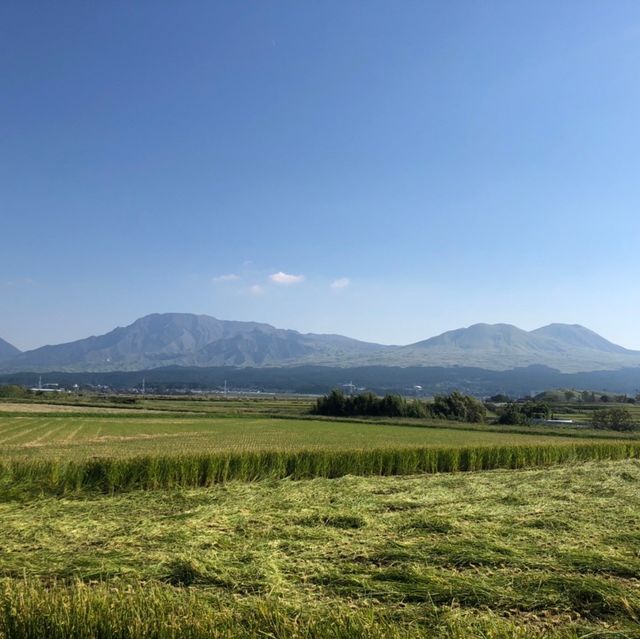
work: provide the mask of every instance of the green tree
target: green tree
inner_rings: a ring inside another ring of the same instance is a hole
[[[609,429],[619,431],[628,431],[633,430],[637,427],[629,410],[621,407],[613,407],[615,408],[599,409],[594,411],[592,415],[592,425],[598,429]]]
[[[497,422],[504,425],[513,425],[528,424],[528,417],[523,412],[520,406],[514,402],[510,402],[500,411]]]
[[[467,422],[483,422],[486,417],[486,409],[480,401],[470,396],[463,395],[456,390],[448,395],[435,397],[431,409],[433,416],[445,419]]]
[[[5,398],[23,398],[28,396],[31,394],[29,390],[18,385],[0,385],[0,397]]]

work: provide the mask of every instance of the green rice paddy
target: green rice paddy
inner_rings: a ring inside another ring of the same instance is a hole
[[[574,440],[565,436],[545,436],[471,429],[422,427],[410,425],[303,419],[270,418],[262,416],[224,417],[215,416],[193,417],[183,414],[120,414],[88,415],[82,413],[6,416],[0,415],[0,458],[19,456],[45,458],[85,459],[92,456],[127,457],[148,454],[178,454],[267,451],[328,450],[367,450],[379,448],[449,447],[472,446],[564,445]]]

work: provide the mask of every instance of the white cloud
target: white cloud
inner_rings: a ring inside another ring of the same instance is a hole
[[[329,286],[333,289],[342,289],[346,288],[350,285],[350,281],[348,277],[344,277],[334,280]]]
[[[290,285],[299,283],[304,280],[304,275],[294,275],[285,273],[281,271],[269,276],[269,279],[273,282],[277,284],[284,285]]]
[[[248,290],[250,294],[255,295],[262,295],[264,292],[264,288],[258,284],[253,284],[255,285],[250,286]]]
[[[214,277],[213,276],[213,281],[216,282],[226,282],[237,281],[241,279],[239,275],[232,273],[228,274],[225,274]]]

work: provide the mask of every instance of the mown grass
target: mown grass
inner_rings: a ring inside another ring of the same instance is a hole
[[[4,639],[89,639],[137,638],[174,639],[253,639],[257,637],[325,639],[367,639],[371,637],[398,639],[409,637],[408,633],[395,625],[394,620],[372,611],[357,613],[347,608],[340,611],[326,610],[319,614],[317,609],[311,613],[292,608],[282,601],[265,599],[231,604],[190,591],[180,591],[154,584],[148,584],[143,587],[127,584],[88,586],[81,583],[49,589],[32,582],[5,582],[0,593],[5,610],[0,609],[0,636]]]
[[[307,413],[315,400],[310,398],[291,396],[277,396],[269,395],[250,397],[227,397],[219,396],[198,398],[194,397],[135,397],[91,395],[34,396],[18,399],[0,399],[0,411],[7,412],[19,408],[23,410],[49,410],[53,411],[69,409],[82,410],[89,412],[93,409],[140,413],[151,410],[155,412],[165,411],[224,416],[245,415],[267,415],[278,414],[299,415]]]
[[[392,477],[349,477],[303,481],[232,482],[198,490],[180,489],[77,498],[42,498],[0,503],[0,638],[174,637],[389,638],[519,637],[523,638],[640,637],[640,461],[628,460],[556,466],[547,469]]]

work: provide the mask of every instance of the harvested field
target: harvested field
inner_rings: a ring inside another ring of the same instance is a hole
[[[216,411],[190,411],[185,401],[182,412],[114,409],[45,407],[43,412],[13,410],[0,413],[0,639],[182,638],[373,639],[536,638],[635,637],[640,610],[638,547],[640,444],[637,436],[572,430],[506,429],[488,425],[271,416],[253,404],[245,413],[231,402],[215,404]]]
[[[120,496],[65,499],[44,498],[0,503],[3,533],[0,562],[0,638],[64,637],[70,639],[106,636],[105,629],[121,629],[115,636],[168,638],[255,637],[457,639],[464,637],[520,638],[639,637],[640,573],[638,514],[640,510],[640,465],[636,460],[553,467],[549,469],[374,478],[350,477],[304,481],[236,482],[199,490],[139,491]]]

